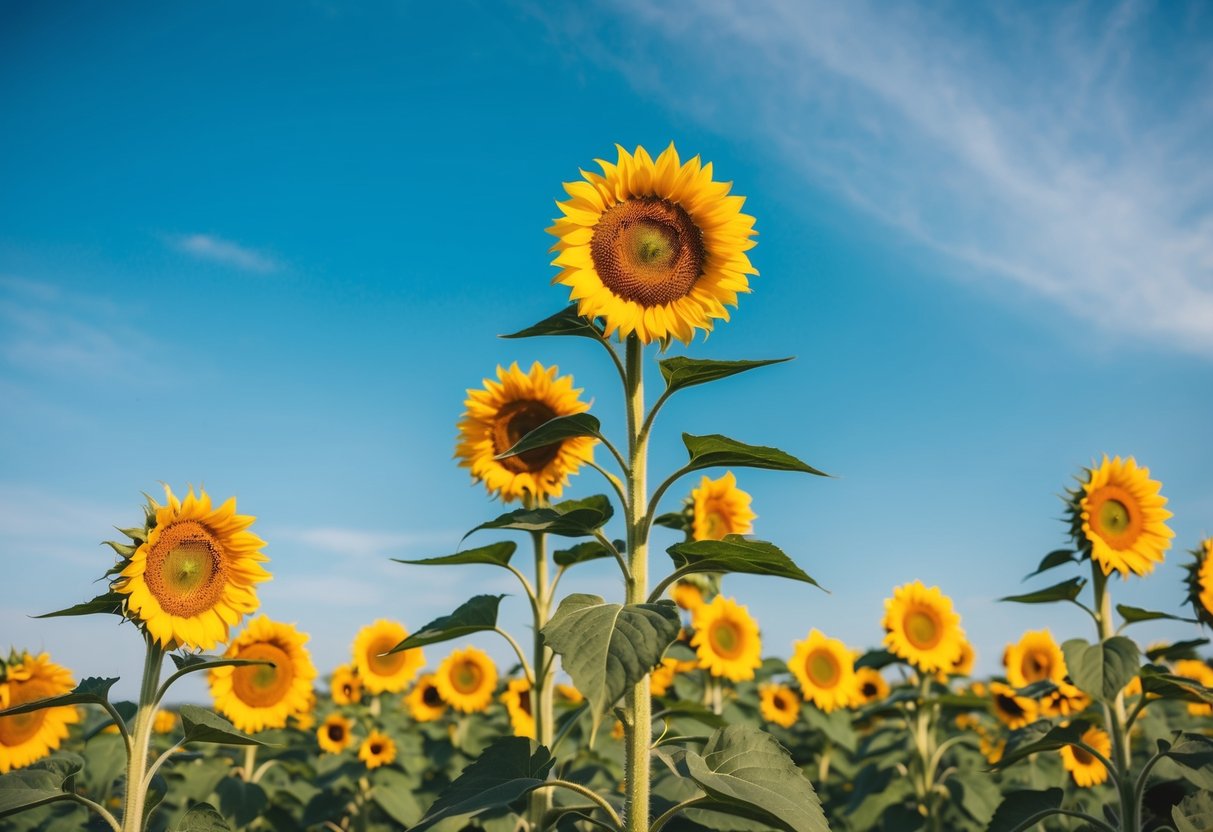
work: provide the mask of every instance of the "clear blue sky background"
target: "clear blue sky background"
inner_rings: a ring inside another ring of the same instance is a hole
[[[1002,646],[1030,628],[1090,637],[1078,610],[997,605],[1048,550],[1064,543],[1059,494],[1086,463],[1104,454],[1134,455],[1163,481],[1177,537],[1166,564],[1148,579],[1115,586],[1117,600],[1178,612],[1183,552],[1213,530],[1213,97],[1213,21],[1205,3],[866,6],[779,0],[759,5],[720,1],[662,11],[645,4],[362,3],[0,4],[0,546],[5,572],[0,608],[0,645],[48,650],[80,675],[123,675],[122,693],[133,696],[142,647],[134,629],[105,619],[35,621],[26,617],[90,598],[112,557],[97,543],[140,518],[140,492],[198,482],[257,517],[275,579],[262,587],[263,611],[308,630],[322,673],[344,659],[357,628],[381,616],[419,626],[476,592],[513,592],[503,572],[410,569],[387,560],[454,552],[463,532],[499,511],[450,459],[464,395],[500,363],[545,361],[573,374],[610,431],[621,427],[621,399],[607,363],[590,342],[496,340],[562,307],[568,290],[550,285],[547,226],[563,183],[619,144],[702,154],[743,195],[760,231],[752,296],[691,355],[720,358],[798,356],[797,362],[682,395],[660,421],[653,475],[679,463],[681,429],[780,446],[839,478],[738,471],[755,502],[758,536],[777,542],[832,593],[769,580],[730,578],[727,586],[761,621],[767,654],[784,656],[814,626],[859,648],[879,644],[882,601],[896,584],[919,578],[954,597],[985,673],[997,671]],[[608,564],[589,565],[564,588],[619,596]],[[1141,641],[1196,635],[1189,625],[1141,625]],[[602,490],[593,471],[576,479],[573,496]],[[520,631],[524,604],[515,596],[506,617]],[[503,645],[481,640],[504,663]]]

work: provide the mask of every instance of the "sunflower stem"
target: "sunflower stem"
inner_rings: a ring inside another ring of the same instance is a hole
[[[245,747],[244,756],[244,764],[242,768],[242,772],[243,778],[246,783],[252,783],[256,765],[257,745],[249,745]]]
[[[1118,691],[1114,699],[1104,703],[1105,720],[1111,739],[1113,760],[1115,764],[1117,788],[1120,799],[1120,825],[1123,832],[1138,832],[1140,826],[1138,822],[1133,781],[1131,777],[1131,756],[1123,691]],[[1099,638],[1102,643],[1115,635],[1111,596],[1107,584],[1107,577],[1097,563],[1092,558],[1093,589]]]
[[[144,809],[149,781],[145,783],[148,764],[150,738],[152,733],[158,701],[158,688],[164,655],[164,651],[150,634],[145,633],[146,653],[138,709],[135,720],[126,775],[126,791],[123,818],[123,832],[142,832],[144,824]]]
[[[554,739],[554,722],[552,696],[552,651],[547,647],[541,632],[548,622],[551,608],[551,583],[549,577],[549,565],[545,534],[541,532],[532,532],[535,566],[534,582],[535,592],[533,642],[533,660],[534,676],[531,694],[531,706],[535,723],[536,739],[539,745],[550,750]],[[538,789],[531,792],[529,800],[529,819],[532,832],[542,832],[546,815],[553,805],[551,789]]]

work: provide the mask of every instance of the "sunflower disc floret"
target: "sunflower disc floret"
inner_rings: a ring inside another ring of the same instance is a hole
[[[1106,455],[1099,466],[1088,470],[1088,477],[1073,497],[1070,507],[1071,533],[1075,540],[1107,576],[1116,571],[1125,579],[1130,573],[1139,576],[1147,574],[1162,562],[1174,533],[1165,523],[1173,515],[1164,507],[1167,499],[1160,494],[1161,483],[1150,479],[1148,468],[1138,466],[1133,457],[1108,459]]]
[[[443,699],[459,712],[468,713],[483,711],[492,700],[498,677],[496,666],[486,652],[474,647],[468,647],[453,652],[440,664],[434,675],[434,682]]]

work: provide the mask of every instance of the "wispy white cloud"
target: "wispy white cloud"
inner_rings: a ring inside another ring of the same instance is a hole
[[[276,540],[295,542],[320,551],[349,558],[387,557],[420,546],[439,546],[450,547],[460,538],[457,532],[410,532],[376,531],[359,528],[316,527],[299,529],[276,529],[273,534]]]
[[[269,255],[231,241],[207,234],[195,233],[172,236],[168,238],[171,245],[177,250],[199,259],[235,268],[239,270],[263,274],[273,273],[281,270],[282,264],[276,259]]]
[[[1213,357],[1213,165],[1207,137],[1213,134],[1213,26],[1199,7],[1083,4],[1022,10],[1011,4],[992,12],[951,5],[947,17],[932,8],[807,0],[778,0],[758,5],[731,0],[672,6],[635,1],[584,15],[540,15],[597,61],[621,73],[638,90],[728,136],[777,155],[807,186],[832,191],[906,235],[947,256],[967,278],[1008,281],[1062,307],[1103,334],[1121,333]]]

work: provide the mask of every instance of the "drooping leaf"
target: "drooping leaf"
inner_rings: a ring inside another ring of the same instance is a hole
[[[16,769],[0,776],[0,818],[44,804],[69,798],[63,788],[68,779],[80,771],[84,764],[83,758],[73,753],[61,752],[47,758],[40,760],[25,768]]]
[[[741,535],[731,534],[720,540],[704,540],[679,543],[669,547],[667,551],[678,569],[685,572],[713,572],[755,574],[787,578],[819,586],[815,580],[807,574],[773,543],[748,539]]]
[[[174,832],[230,832],[231,828],[226,822],[222,814],[208,803],[200,803],[191,807],[174,828]]]
[[[507,339],[515,339],[542,336],[575,336],[586,337],[596,340],[603,340],[602,329],[594,322],[585,318],[578,314],[576,304],[571,304],[566,308],[536,324],[514,333],[500,336]]]
[[[87,602],[79,604],[57,611],[32,617],[39,619],[57,617],[78,616],[96,614],[111,614],[122,616],[123,612],[123,606],[128,596],[114,592],[109,592],[98,596]]]
[[[1208,639],[1200,638],[1175,642],[1168,645],[1164,645],[1147,649],[1146,656],[1152,662],[1171,662],[1184,659],[1199,658],[1195,649],[1210,644]]]
[[[1060,601],[1075,601],[1086,583],[1086,579],[1079,577],[1075,577],[1044,589],[1025,594],[1004,597],[998,600],[1005,602],[1012,602],[1029,604],[1046,603]]]
[[[1012,732],[1008,738],[1006,747],[1001,758],[993,765],[993,769],[1001,769],[1011,765],[1028,756],[1043,751],[1053,751],[1081,740],[1083,734],[1089,726],[1081,720],[1055,726],[1046,720],[1040,720]]]
[[[433,620],[403,640],[388,652],[395,653],[446,641],[479,632],[495,630],[499,604],[504,595],[477,595],[467,601],[450,614]]]
[[[681,389],[718,380],[753,369],[790,361],[791,357],[777,359],[722,361],[718,360],[696,359],[679,356],[659,361],[660,371],[666,383],[667,392],[672,393]]]
[[[584,499],[563,501],[552,506],[529,509],[520,509],[504,514],[473,529],[468,534],[485,529],[506,529],[522,531],[541,531],[551,534],[570,537],[589,536],[608,522],[613,515],[613,507],[606,495],[595,495]]]
[[[1186,797],[1171,809],[1171,817],[1175,825],[1177,832],[1210,832],[1213,828],[1213,792],[1207,791],[1199,791]]]
[[[188,704],[180,706],[179,713],[184,730],[184,743],[197,742],[238,745],[267,745],[263,741],[239,731],[226,719],[204,708]]]
[[[764,446],[749,445],[718,434],[699,436],[684,433],[682,437],[690,457],[686,470],[692,471],[715,467],[743,467],[800,472],[823,476],[829,475],[778,449]]]
[[[492,544],[444,556],[421,559],[391,559],[399,563],[414,565],[449,565],[472,564],[487,564],[503,566],[508,565],[517,548],[517,544],[512,541],[502,541]]]
[[[1213,704],[1213,691],[1193,679],[1168,672],[1163,668],[1149,665],[1142,668],[1141,674],[1143,693],[1167,699],[1175,699],[1190,702]]]
[[[1044,572],[1067,563],[1078,562],[1075,550],[1069,549],[1062,549],[1050,552],[1042,559],[1036,570],[1026,576],[1023,580],[1027,580]]]
[[[603,558],[610,558],[613,554],[601,543],[596,540],[577,544],[567,549],[558,550],[553,553],[553,560],[557,566],[568,567],[576,564]],[[613,541],[617,549],[623,551],[623,541]]]
[[[1189,732],[1177,732],[1173,742],[1163,755],[1173,760],[1186,770],[1186,774],[1203,789],[1213,788],[1213,738]]]
[[[1140,656],[1136,644],[1123,636],[1114,636],[1094,646],[1081,639],[1070,639],[1061,645],[1070,677],[1078,688],[1099,701],[1111,702],[1140,670]]]
[[[1028,821],[1034,818],[1045,816],[1052,811],[1060,809],[1064,798],[1064,791],[1058,787],[1044,790],[1018,790],[1008,792],[995,813],[987,832],[1014,832],[1029,828]]]
[[[409,832],[423,832],[445,818],[477,813],[486,809],[510,804],[544,783],[554,762],[546,748],[535,746],[530,739],[519,737],[503,737],[496,740],[449,785],[442,792],[423,818]]]
[[[710,796],[718,801],[759,812],[775,825],[790,832],[828,832],[829,828],[820,802],[810,782],[785,749],[772,737],[759,729],[740,724],[719,729],[710,737],[701,754],[691,751],[686,752],[685,763],[690,777]]]
[[[84,704],[105,704],[108,700],[108,691],[120,679],[114,678],[89,677],[82,680],[71,692],[57,696],[31,701],[0,712],[0,716],[13,716],[53,707]]]
[[[680,628],[679,616],[672,602],[625,605],[606,603],[600,596],[573,594],[564,599],[542,633],[545,643],[561,657],[563,669],[571,675],[574,685],[588,698],[594,733],[604,714],[634,685],[657,665],[666,649],[676,638]]]
[[[497,460],[505,459],[554,444],[571,438],[586,437],[601,438],[600,421],[589,413],[576,413],[551,419],[528,432],[510,448],[494,457]]]
[[[1144,621],[1161,620],[1171,620],[1194,624],[1198,622],[1194,619],[1177,616],[1168,613],[1153,611],[1126,605],[1117,605],[1116,609],[1124,620],[1126,624]]]

